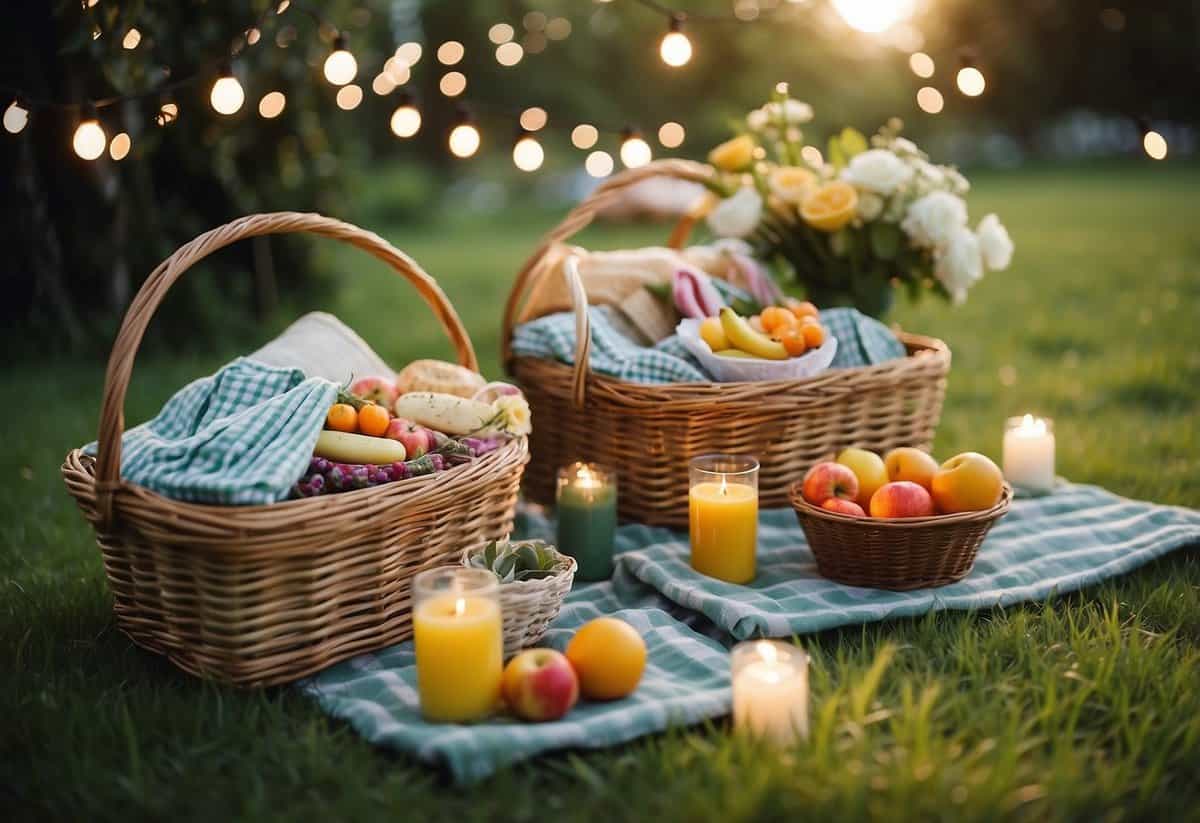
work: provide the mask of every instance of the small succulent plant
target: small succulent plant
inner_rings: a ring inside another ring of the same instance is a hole
[[[487,569],[495,573],[502,583],[541,579],[553,576],[559,556],[553,547],[540,540],[511,542],[506,540],[490,542],[483,551],[470,555],[470,567]]]

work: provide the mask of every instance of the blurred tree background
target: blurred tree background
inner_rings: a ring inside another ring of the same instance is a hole
[[[10,350],[85,351],[108,339],[139,282],[162,258],[196,234],[244,213],[275,210],[314,210],[345,217],[382,210],[415,224],[464,207],[496,206],[481,193],[562,210],[592,183],[567,135],[577,122],[601,128],[599,147],[616,154],[621,128],[640,128],[658,153],[700,157],[781,79],[818,112],[806,135],[818,146],[835,125],[850,123],[869,133],[893,114],[939,158],[967,165],[1017,165],[1048,157],[1135,154],[1149,125],[1168,137],[1173,155],[1193,151],[1200,70],[1200,6],[1185,0],[1013,0],[913,0],[912,15],[880,33],[857,32],[840,12],[871,0],[716,0],[676,4],[680,10],[726,18],[684,24],[696,54],[683,70],[665,67],[656,48],[668,25],[665,13],[637,0],[504,0],[471,4],[440,0],[331,0],[315,6],[259,0],[56,0],[24,0],[8,10],[12,41],[0,59],[0,86],[35,105],[27,128],[0,138],[5,210],[4,319]],[[332,286],[318,276],[303,239],[237,244],[185,281],[152,331],[157,345],[185,346],[247,331],[291,295],[311,297]],[[69,149],[81,102],[144,92],[195,77],[164,96],[156,92],[99,110],[108,136],[127,131],[134,147],[125,160],[83,161]],[[353,111],[342,111],[320,70],[339,30],[348,35],[365,97]],[[519,112],[535,104],[549,112],[545,165],[531,176],[513,168],[510,151]],[[239,48],[233,66],[246,92],[245,105],[232,117],[216,114],[207,99],[221,59]],[[384,95],[372,91],[372,81],[398,46],[409,41],[424,47],[407,83]],[[445,135],[464,105],[476,119],[484,140],[479,154],[465,162],[449,156]],[[422,128],[411,141],[394,137],[387,124],[402,92],[412,94],[423,115]],[[512,67],[499,65],[489,33],[497,22],[511,25],[524,57]],[[988,81],[985,94],[971,99],[955,91],[955,73],[965,64],[978,67]],[[687,140],[673,152],[656,145],[653,134],[665,120],[685,125]],[[387,168],[395,182],[374,202],[358,196],[362,182]],[[439,65],[434,52],[448,39],[464,43],[466,56],[453,68]],[[272,120],[259,115],[259,100],[272,89],[286,94],[285,110]],[[461,71],[469,82],[463,96],[449,100],[438,85],[449,70]],[[915,94],[923,85],[939,89],[945,107],[934,115],[918,108]],[[910,71],[910,53],[927,53],[937,70],[926,80]],[[155,122],[168,102],[178,108],[173,123]],[[135,48],[125,48],[131,27],[142,35]]]

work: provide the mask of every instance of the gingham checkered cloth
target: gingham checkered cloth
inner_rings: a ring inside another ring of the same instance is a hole
[[[243,357],[230,363],[211,376],[193,381],[171,397],[154,419],[126,431],[122,437],[121,478],[173,499],[191,502],[232,505],[264,504],[283,500],[307,466],[327,412],[336,397],[337,385],[325,379],[309,378],[299,369],[277,368]],[[94,454],[95,442],[84,448]]]
[[[598,374],[630,382],[659,384],[670,383],[709,382],[711,378],[683,346],[674,334],[650,347],[640,345],[619,331],[620,321],[609,306],[589,307],[592,341],[589,367]],[[838,352],[830,368],[844,368],[881,363],[905,355],[905,348],[892,331],[878,321],[850,308],[833,308],[821,312],[821,321],[838,341]],[[569,364],[574,363],[575,341],[575,322],[573,313],[564,312],[545,316],[523,324],[514,330],[513,349],[517,355],[550,359]],[[714,284],[723,284],[714,278]]]
[[[634,523],[617,529],[617,572],[612,582],[576,585],[545,642],[561,649],[576,627],[597,616],[613,614],[632,623],[647,639],[650,659],[646,677],[632,697],[611,703],[581,705],[560,722],[522,724],[499,720],[471,726],[425,724],[418,715],[412,644],[406,643],[340,663],[301,685],[328,713],[347,721],[366,739],[448,767],[458,782],[475,781],[510,763],[556,749],[602,747],[729,712],[728,644],[757,635],[788,636],[947,609],[978,609],[1043,599],[1120,575],[1173,550],[1200,542],[1200,511],[1128,500],[1093,486],[1067,484],[1045,498],[1019,500],[989,534],[971,575],[960,583],[938,589],[899,593],[842,586],[819,577],[794,513],[788,508],[761,512],[758,579],[744,587],[700,577],[689,569],[687,535]],[[539,508],[525,507],[517,527],[521,536],[553,539],[553,523]]]

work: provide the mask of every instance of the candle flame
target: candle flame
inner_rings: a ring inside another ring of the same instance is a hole
[[[455,604],[455,616],[462,616],[466,610],[466,599],[461,597],[456,599]]]
[[[776,664],[778,660],[778,651],[774,644],[764,640],[756,643],[756,648],[760,656],[765,663],[772,666]]]
[[[721,475],[721,484],[719,492],[722,496],[723,495],[727,494],[727,479],[725,475]]]
[[[1023,435],[1032,436],[1040,436],[1046,434],[1046,423],[1044,419],[1040,418],[1035,418],[1030,414],[1024,414],[1018,431]]]
[[[576,472],[577,485],[584,488],[590,488],[600,485],[594,474],[589,464],[584,463],[580,465]]]

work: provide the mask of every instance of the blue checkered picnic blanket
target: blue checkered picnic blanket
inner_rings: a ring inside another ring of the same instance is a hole
[[[1045,599],[1119,575],[1180,547],[1200,543],[1200,511],[1127,500],[1094,486],[1066,484],[1047,497],[1019,500],[989,534],[970,576],[948,587],[900,593],[847,587],[821,578],[791,509],[764,510],[760,516],[758,577],[745,587],[698,576],[689,568],[687,534],[636,524],[622,525],[617,532],[617,572],[611,582],[575,585],[546,642],[561,648],[575,628],[592,618],[611,613],[629,621],[648,638],[649,666],[646,678],[633,697],[611,703],[582,705],[560,722],[520,725],[503,719],[474,726],[432,725],[420,721],[414,687],[415,669],[411,643],[354,658],[317,675],[302,685],[328,713],[346,720],[368,740],[409,753],[426,762],[444,764],[457,781],[474,781],[518,760],[562,748],[604,746],[729,712],[728,646],[736,639],[765,635],[781,637],[947,609],[979,609]],[[525,508],[517,526],[520,536],[553,539],[553,521],[538,508]]]

